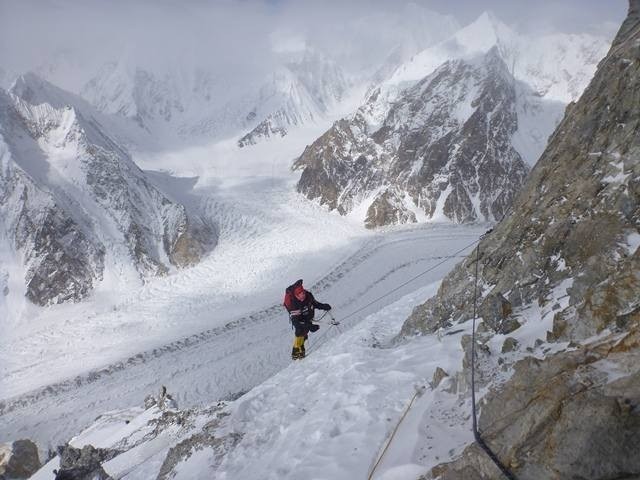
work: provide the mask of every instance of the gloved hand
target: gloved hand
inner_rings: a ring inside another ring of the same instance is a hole
[[[326,311],[330,311],[332,307],[330,306],[332,305],[326,304]]]
[[[312,332],[316,332],[320,327],[320,326],[316,324],[312,324],[309,326],[309,330]]]

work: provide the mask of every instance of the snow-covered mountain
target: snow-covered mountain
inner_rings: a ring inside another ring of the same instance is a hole
[[[458,222],[499,219],[522,182],[527,169],[522,160],[531,165],[542,151],[567,102],[574,100],[585,85],[607,43],[603,39],[584,36],[557,35],[539,39],[540,50],[524,48],[532,40],[518,36],[493,16],[485,13],[470,25],[458,31],[449,39],[423,51],[401,66],[375,89],[356,114],[338,122],[295,161],[294,168],[303,170],[297,190],[344,214],[352,212],[363,218],[367,227],[446,218]],[[541,51],[550,52],[564,68],[542,62]],[[565,55],[572,58],[572,62],[563,61]]]
[[[384,114],[401,91],[419,81],[445,61],[453,58],[468,59],[496,47],[513,77],[526,88],[517,91],[518,129],[513,138],[514,146],[529,165],[535,164],[545,147],[549,136],[561,119],[565,106],[571,102],[576,101],[594,74],[598,61],[606,54],[610,41],[605,37],[586,34],[571,34],[557,33],[537,36],[517,33],[502,22],[493,13],[483,13],[477,20],[458,31],[448,39],[422,51],[397,69],[382,83],[375,112],[378,117]]]
[[[127,152],[111,138],[100,121],[100,115],[81,99],[52,85],[32,73],[19,78],[8,93],[2,92],[2,117],[0,121],[2,139],[2,232],[14,257],[8,260],[24,264],[25,292],[12,292],[17,300],[24,293],[32,302],[42,305],[82,299],[102,280],[136,282],[136,278],[166,273],[171,266],[186,266],[194,263],[215,244],[215,235],[211,227],[159,190],[131,160]]]
[[[454,60],[445,63],[432,74],[400,95],[379,125],[371,125],[371,111],[376,108],[376,94],[351,119],[338,122],[322,137],[304,151],[293,167],[303,170],[297,189],[311,199],[317,199],[344,214],[364,205],[366,227],[448,218],[458,222],[500,219],[529,169],[509,141],[517,129],[516,92],[513,79],[497,50],[493,48],[486,54],[472,61]]]
[[[470,364],[475,363],[481,435],[500,461],[519,479],[562,478],[633,478],[640,475],[638,412],[640,405],[640,312],[638,302],[640,247],[638,100],[640,73],[637,48],[640,1],[632,0],[631,14],[584,95],[569,109],[508,215],[444,280],[409,293],[323,345],[303,361],[294,363],[238,398],[179,410],[164,391],[137,407],[109,411],[71,440],[34,478],[45,478],[53,468],[82,469],[89,475],[108,474],[115,478],[192,478],[197,477],[289,479],[308,478],[416,478],[449,480],[499,478],[500,472],[475,442],[470,427]],[[358,301],[361,285],[345,282],[340,292],[352,301]],[[479,297],[477,343],[471,338],[475,291]],[[450,254],[476,246],[477,240],[448,248]],[[430,298],[401,325],[415,303]],[[441,227],[422,227],[418,236]],[[371,282],[368,267],[359,279]],[[480,282],[473,286],[476,268]],[[361,257],[377,256],[370,250]]]
[[[126,140],[133,144],[144,144],[146,140],[170,142],[186,138],[200,137],[207,135],[215,137],[228,134],[236,129],[245,107],[241,102],[233,104],[237,95],[224,77],[218,77],[200,68],[187,69],[175,68],[159,73],[139,66],[126,55],[122,59],[104,64],[81,89],[79,94],[97,109],[103,113],[134,121],[141,131],[129,132]]]
[[[299,58],[291,61],[277,71],[263,84],[253,102],[254,106],[246,117],[247,123],[252,124],[259,120],[256,126],[238,140],[238,146],[243,147],[255,144],[274,135],[285,136],[290,128],[315,122],[324,118],[331,109],[341,102],[350,85],[341,69],[329,59],[317,52],[305,50]]]
[[[81,88],[80,95],[103,113],[132,120],[141,131],[123,135],[128,143],[144,145],[151,141],[169,145],[173,143],[185,144],[216,140],[240,134],[239,147],[252,145],[274,134],[284,136],[290,128],[319,120],[333,107],[340,102],[350,85],[341,69],[326,55],[307,49],[301,52],[283,54],[279,67],[264,77],[235,84],[228,74],[214,74],[211,70],[196,66],[178,66],[162,71],[153,71],[140,67],[127,57],[106,64]]]

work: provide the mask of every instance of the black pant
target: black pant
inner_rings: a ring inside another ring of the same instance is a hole
[[[307,338],[312,324],[310,321],[291,320],[295,331],[295,337],[302,337]]]

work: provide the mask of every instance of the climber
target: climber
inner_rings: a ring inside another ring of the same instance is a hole
[[[312,293],[306,290],[302,284],[302,278],[296,282],[288,287],[285,292],[284,305],[289,313],[291,323],[295,333],[292,354],[292,359],[297,360],[305,357],[305,342],[308,337],[308,333],[318,331],[319,325],[312,323],[314,318],[314,309],[316,308],[327,311],[331,310],[331,305],[322,303],[316,301]]]

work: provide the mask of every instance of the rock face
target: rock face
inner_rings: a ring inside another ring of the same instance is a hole
[[[56,480],[84,480],[88,479],[97,480],[110,480],[111,478],[104,470],[101,464],[117,456],[120,452],[116,450],[96,448],[90,445],[86,445],[81,448],[75,448],[70,445],[66,445],[58,448],[58,454],[60,458],[60,467],[57,471]]]
[[[484,398],[478,427],[492,449],[519,479],[542,479],[586,478],[595,479],[640,478],[640,465],[634,452],[640,447],[639,337],[640,333],[640,140],[638,133],[640,126],[640,54],[636,46],[640,40],[640,1],[632,0],[628,18],[580,101],[570,107],[514,204],[511,213],[480,243],[478,268],[481,313],[489,330],[479,336],[481,342],[528,306],[541,313],[531,321],[552,320],[546,341],[569,341],[576,347],[540,359],[526,358],[513,365],[513,375],[506,383],[491,385],[492,373],[500,368],[485,358],[480,359],[486,372],[480,382],[493,388]],[[472,317],[476,251],[445,278],[436,297],[416,308],[403,327],[402,335],[431,331]],[[499,474],[484,453],[472,445],[454,462],[434,468],[428,478],[453,479],[498,478]]]
[[[483,437],[500,459],[520,479],[561,479],[574,478],[607,479],[640,478],[640,460],[635,453],[640,447],[640,370],[637,365],[640,358],[640,324],[636,322],[622,338],[618,335],[574,351],[558,353],[542,361],[531,357],[523,359],[515,365],[513,376],[503,388],[492,391],[485,397],[479,424]],[[450,480],[501,478],[501,474],[483,451],[474,445],[466,450],[460,459],[434,468],[429,477]],[[612,365],[617,369],[617,378],[610,378]]]
[[[0,444],[0,479],[25,479],[31,477],[40,467],[40,463],[37,448],[35,444],[29,440],[18,440],[10,444]]]
[[[105,480],[130,477],[149,478],[150,472],[154,470],[157,479],[171,479],[186,474],[204,474],[220,464],[228,453],[233,450],[242,438],[242,434],[231,431],[226,423],[230,414],[227,403],[221,402],[206,408],[178,410],[174,400],[163,385],[158,395],[148,395],[144,400],[145,407],[111,411],[96,418],[93,424],[73,438],[70,444],[58,447],[57,452],[56,480]],[[194,456],[196,461],[201,459],[206,463],[199,468],[193,469],[185,465]],[[49,475],[55,461],[40,469],[38,475]],[[97,438],[100,442],[100,449],[90,444]],[[155,458],[152,468],[146,463],[151,457]]]
[[[240,138],[237,143],[240,148],[257,144],[261,140],[276,136],[285,137],[288,132],[285,125],[290,123],[285,111],[280,110],[270,115],[247,134]]]
[[[311,145],[294,164],[294,168],[303,170],[297,190],[345,215],[364,202],[369,204],[364,224],[370,228],[384,225],[413,222],[419,217],[430,219],[446,218],[460,223],[501,218],[529,170],[509,141],[517,128],[515,81],[495,48],[475,61],[456,60],[447,62],[430,75],[402,94],[393,105],[380,125],[373,127],[367,121],[368,111],[375,108],[377,91],[351,119],[339,121],[324,135]]]
[[[188,214],[186,208],[159,190],[133,162],[125,150],[111,139],[88,104],[31,74],[20,78],[9,93],[0,92],[0,152],[2,160],[0,175],[0,209],[3,213],[0,225],[13,250],[22,253],[25,266],[26,295],[32,302],[42,305],[82,299],[102,279],[105,270],[120,264],[133,269],[141,278],[166,273],[171,266],[182,267],[194,263],[215,244],[215,231],[199,218]]]

